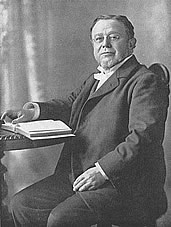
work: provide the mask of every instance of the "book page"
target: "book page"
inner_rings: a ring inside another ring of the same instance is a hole
[[[66,124],[61,121],[47,120],[43,120],[41,121],[36,121],[20,123],[17,126],[17,127],[25,131],[32,133],[47,131],[47,132],[50,131],[62,131],[71,130]]]

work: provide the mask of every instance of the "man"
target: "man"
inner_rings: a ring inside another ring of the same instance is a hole
[[[160,77],[154,74],[138,62],[133,54],[136,43],[134,35],[134,28],[130,21],[124,16],[118,15],[106,15],[96,18],[90,30],[90,34],[94,52],[94,56],[98,64],[99,73],[94,73],[77,89],[65,98],[52,100],[48,102],[27,103],[20,112],[7,111],[2,118],[8,117],[12,118],[14,123],[39,119],[59,119],[69,124],[75,133],[76,137],[66,142],[63,149],[54,174],[16,194],[11,202],[12,212],[16,226],[32,227],[41,226],[55,227],[84,226],[89,226],[101,220],[110,221],[114,224],[143,222],[160,217],[167,210],[167,202],[165,193],[163,188],[165,180],[165,165],[162,145],[168,106],[168,90]]]

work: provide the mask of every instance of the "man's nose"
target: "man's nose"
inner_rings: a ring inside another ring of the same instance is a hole
[[[104,37],[103,43],[102,44],[103,48],[106,47],[110,48],[112,46],[109,38],[108,37]]]

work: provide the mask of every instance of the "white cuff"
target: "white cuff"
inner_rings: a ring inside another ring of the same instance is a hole
[[[24,104],[23,109],[34,109],[34,115],[32,119],[33,120],[39,119],[38,118],[40,115],[40,108],[38,104],[33,102],[26,102],[28,103]]]
[[[99,171],[106,180],[109,180],[108,176],[107,176],[98,162],[96,162],[95,165],[98,169]]]

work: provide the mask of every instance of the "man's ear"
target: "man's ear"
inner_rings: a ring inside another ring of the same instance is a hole
[[[137,41],[134,37],[130,39],[129,38],[129,43],[128,43],[130,51],[131,50],[132,50],[136,47],[136,43]]]

